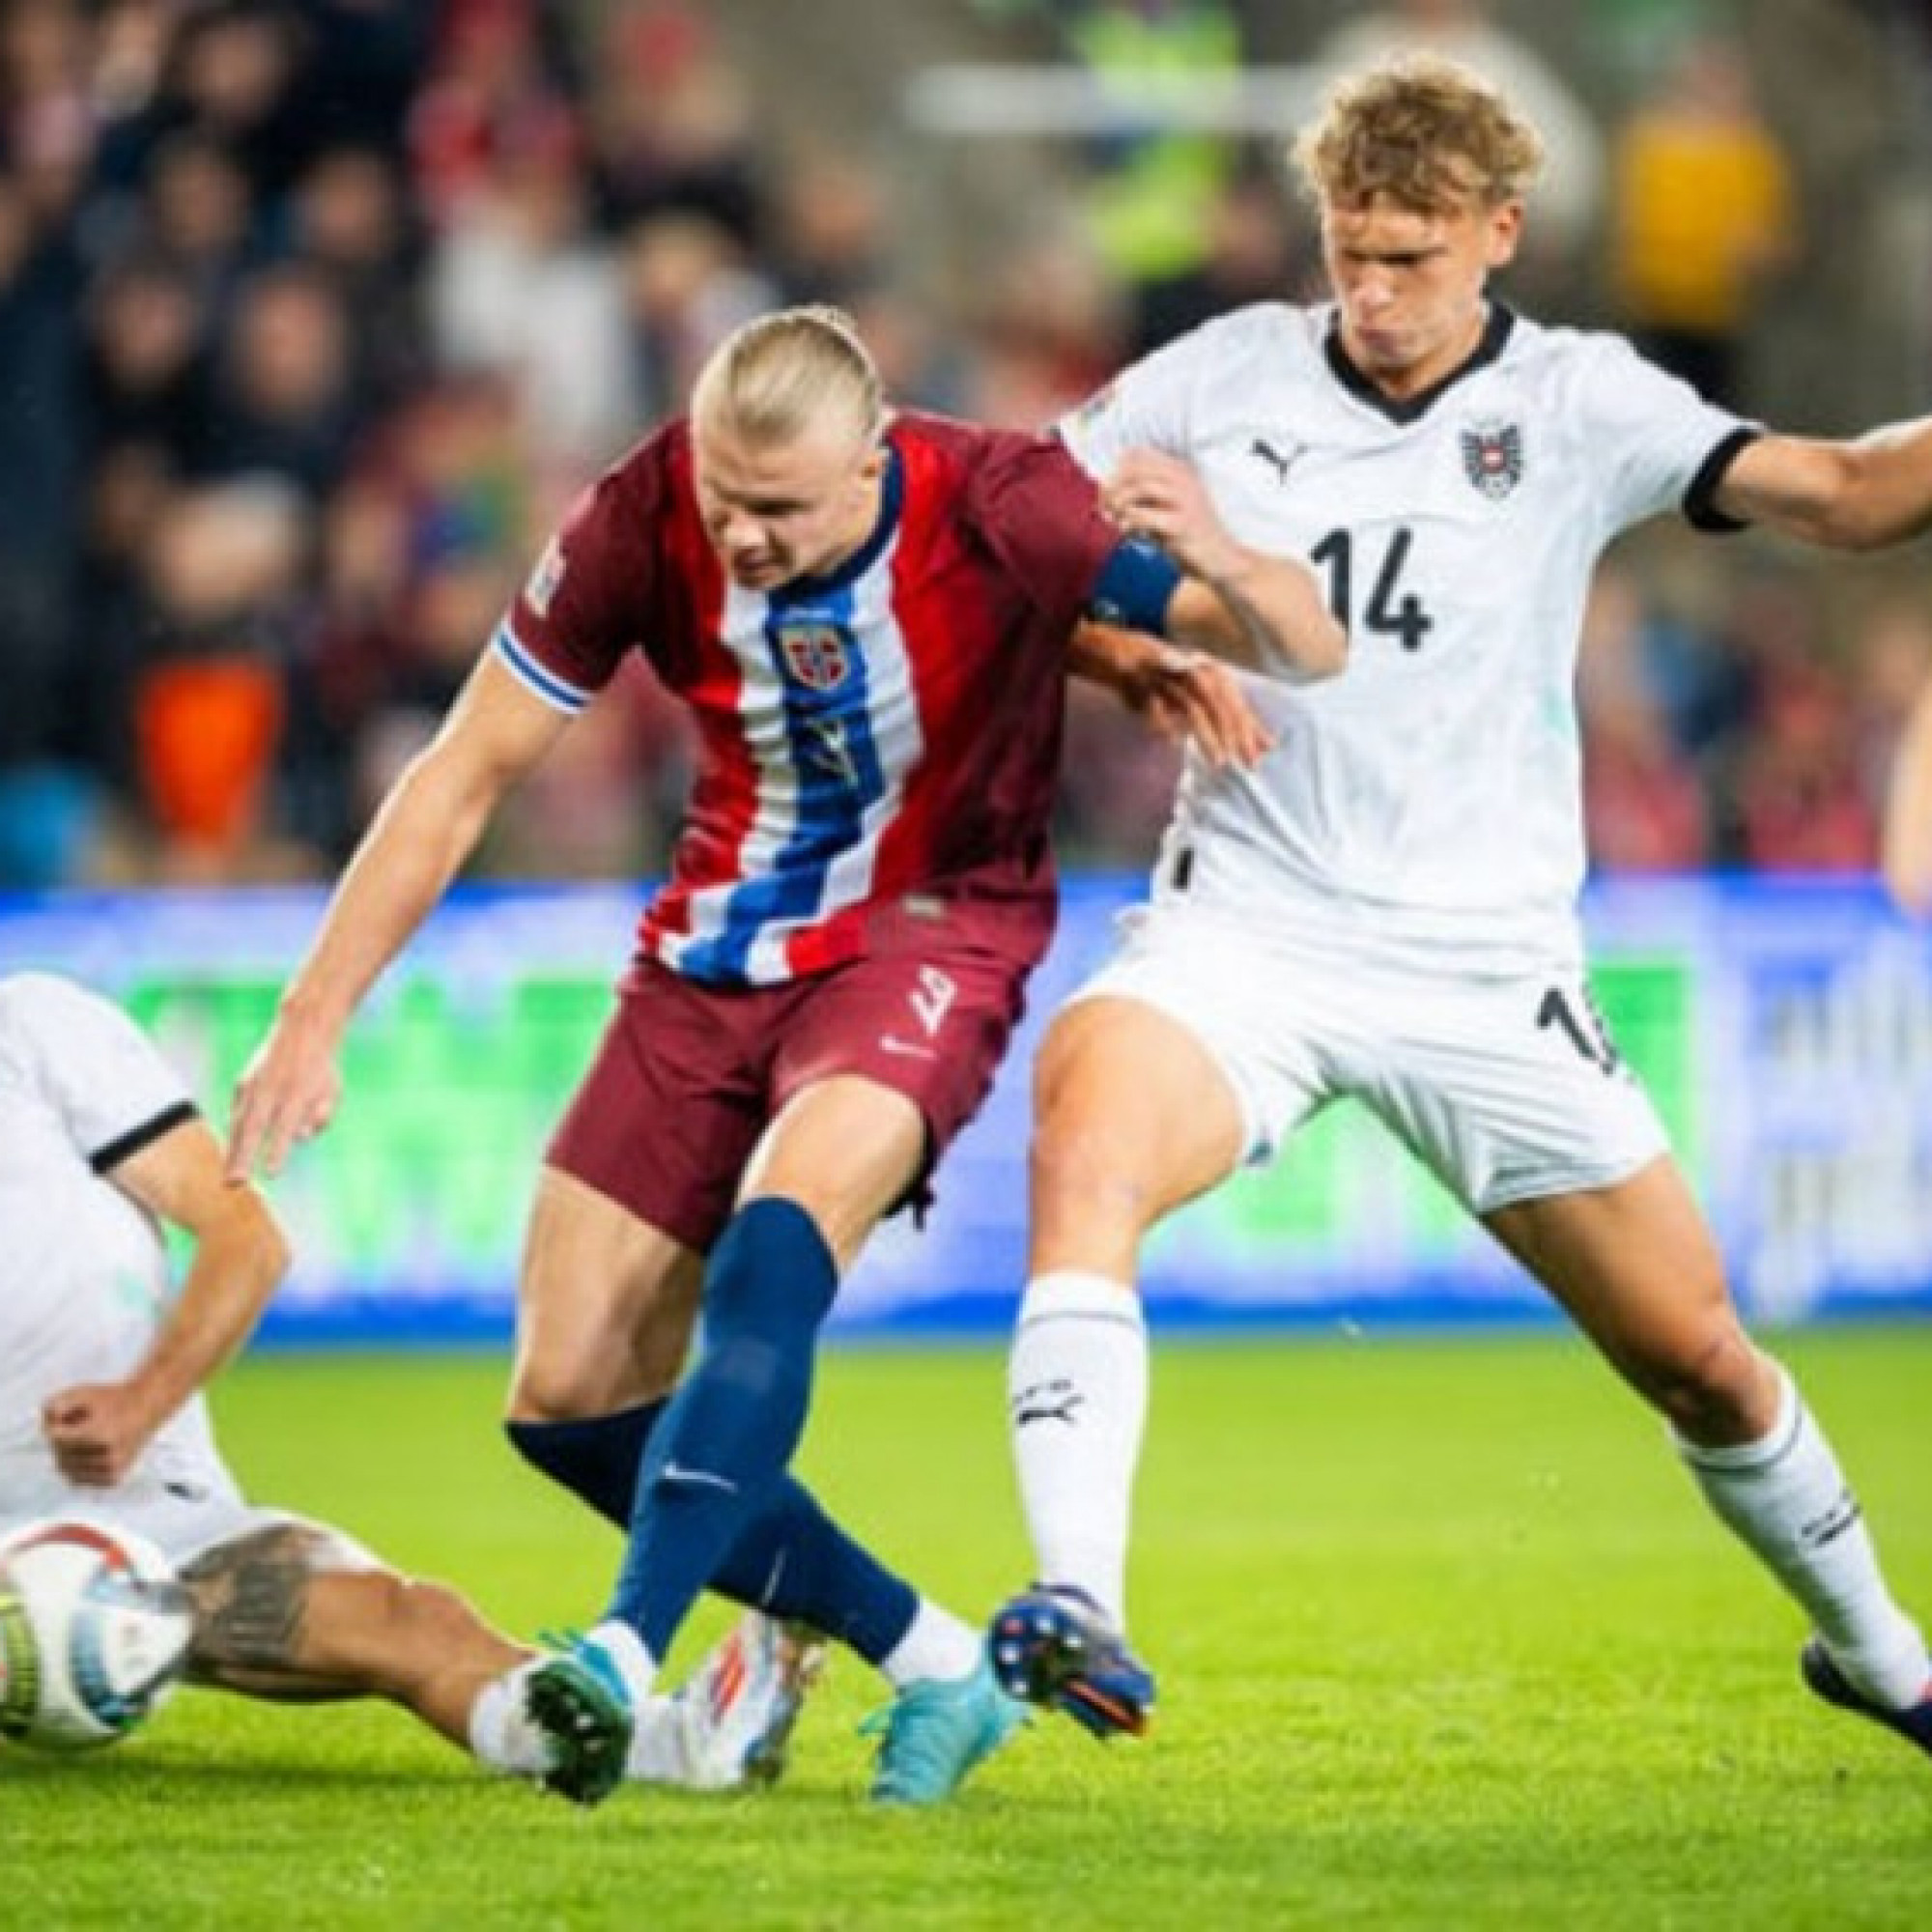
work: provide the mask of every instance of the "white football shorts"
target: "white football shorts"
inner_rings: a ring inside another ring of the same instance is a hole
[[[288,1513],[248,1504],[220,1459],[174,1459],[165,1476],[141,1473],[110,1490],[67,1483],[43,1450],[0,1456],[0,1537],[30,1520],[77,1517],[127,1527],[157,1545],[179,1570],[209,1549],[260,1529],[296,1520]]]
[[[1469,1210],[1481,1215],[1516,1202],[1616,1184],[1668,1150],[1655,1106],[1610,1041],[1579,971],[1543,968],[1518,977],[1458,975],[1450,962],[1429,973],[1357,956],[1322,957],[1260,940],[1223,917],[1170,902],[1127,915],[1122,948],[1072,999],[1110,995],[1142,1001],[1183,1026],[1202,1043],[1227,1079],[1241,1112],[1247,1164],[1266,1165],[1292,1132],[1331,1101],[1351,1096],[1373,1111]]]

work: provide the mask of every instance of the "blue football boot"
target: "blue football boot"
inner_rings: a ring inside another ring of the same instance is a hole
[[[1062,1710],[1100,1741],[1146,1734],[1155,1697],[1154,1680],[1088,1592],[1071,1585],[1039,1584],[1009,1601],[993,1617],[988,1631],[988,1652],[995,1675],[1009,1694],[1031,1704]]]
[[[1925,1753],[1932,1756],[1932,1693],[1906,1709],[1892,1709],[1867,1698],[1845,1678],[1820,1640],[1814,1637],[1805,1644],[1801,1655],[1801,1672],[1806,1686],[1821,1699],[1840,1709],[1861,1715],[1889,1729]]]
[[[983,1658],[970,1674],[954,1680],[923,1679],[900,1690],[893,1704],[867,1720],[861,1731],[881,1738],[870,1798],[881,1804],[927,1805],[941,1803],[953,1793],[971,1770],[1000,1747],[1027,1719],[1023,1707],[1001,1689]]]

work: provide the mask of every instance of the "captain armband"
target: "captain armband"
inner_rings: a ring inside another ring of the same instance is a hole
[[[1121,542],[1109,556],[1087,606],[1087,614],[1095,622],[1156,635],[1164,635],[1169,609],[1183,573],[1164,550],[1147,538],[1131,537]]]

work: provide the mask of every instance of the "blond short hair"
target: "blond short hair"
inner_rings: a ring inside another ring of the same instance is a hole
[[[822,427],[849,424],[855,443],[876,440],[884,427],[887,413],[879,373],[851,318],[838,308],[810,304],[773,312],[738,327],[713,353],[696,379],[691,413],[756,446],[787,444]]]
[[[1535,128],[1493,85],[1461,64],[1437,56],[1408,55],[1388,60],[1338,82],[1330,91],[1319,119],[1299,135],[1290,152],[1306,189],[1318,206],[1362,208],[1381,197],[1406,210],[1444,214],[1470,206],[1492,208],[1524,197],[1541,170],[1545,146]]]

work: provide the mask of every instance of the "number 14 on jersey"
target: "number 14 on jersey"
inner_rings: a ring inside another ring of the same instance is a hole
[[[1404,650],[1419,650],[1434,623],[1415,592],[1402,589],[1401,580],[1413,541],[1411,528],[1402,525],[1392,531],[1376,572],[1363,622],[1370,632],[1394,636]],[[1325,573],[1327,602],[1337,620],[1353,636],[1354,536],[1348,528],[1331,530],[1311,551],[1310,559]]]

